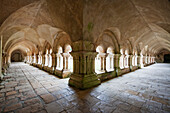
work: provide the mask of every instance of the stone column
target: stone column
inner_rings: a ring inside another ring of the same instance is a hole
[[[137,58],[137,64],[138,68],[141,68],[141,55],[138,55]]]
[[[66,70],[68,70],[68,56],[65,57],[66,63],[65,61],[66,65]]]
[[[61,54],[63,58],[63,67],[62,71],[65,71],[66,69],[66,57],[65,53],[61,53]]]
[[[100,53],[101,61],[101,70],[102,72],[106,72],[106,58],[108,54],[102,53]]]
[[[42,68],[45,64],[45,55],[43,53],[42,58]]]
[[[38,54],[36,54],[35,58],[36,56],[36,64],[38,64],[38,57],[39,59]]]
[[[106,67],[106,58],[108,55],[109,54],[105,54],[104,59],[104,72],[107,72]]]
[[[151,57],[147,56],[147,64],[150,64],[149,59]]]
[[[0,44],[0,79],[2,80],[3,79],[2,68],[2,37],[1,35]]]
[[[116,77],[117,76],[121,75],[121,71],[119,63],[120,63],[120,60],[121,54],[115,54],[114,57],[115,55],[114,60],[114,69],[116,73]]]
[[[133,54],[129,55],[128,60],[129,58],[128,62],[129,68],[131,72],[133,70],[132,61],[133,55],[131,55]]]
[[[153,57],[153,63],[155,63],[155,57]]]
[[[54,53],[52,53],[52,67],[54,71],[56,68],[56,54]]]
[[[99,79],[95,73],[94,71],[95,67],[95,58],[97,54],[96,52],[93,52],[93,44],[92,46],[91,42],[85,41],[78,41],[73,44],[73,52],[71,52],[71,54],[73,57],[73,74],[71,74],[69,81],[69,85],[72,86],[76,87],[80,89],[84,89],[92,87],[100,84],[100,80]]]
[[[6,54],[5,62],[8,69],[10,62],[9,64],[8,58],[9,60],[9,54]]]
[[[32,55],[31,58],[32,58],[31,63],[31,65],[34,61],[34,55]]]
[[[143,56],[143,66],[145,66],[145,56]]]

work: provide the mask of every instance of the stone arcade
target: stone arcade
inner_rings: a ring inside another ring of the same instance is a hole
[[[169,64],[154,64],[157,63],[170,62],[168,58],[170,54],[170,0],[0,0],[0,62],[0,76],[1,80],[0,89],[0,112],[71,112],[133,112],[170,112],[170,96],[167,92],[169,91],[170,77]],[[163,75],[166,79],[160,77],[166,72],[167,74]],[[158,79],[154,78],[155,75]],[[161,68],[159,73],[159,67]]]

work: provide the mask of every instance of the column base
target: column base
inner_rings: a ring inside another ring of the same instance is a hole
[[[115,66],[115,72],[117,77],[121,75],[122,73],[120,68],[116,68]]]
[[[54,74],[59,77],[62,78],[68,78],[71,74],[71,72],[69,71],[59,70],[55,69]]]
[[[117,76],[116,75],[115,71],[111,71],[111,72],[102,73],[97,75],[101,81],[102,82],[113,78]]]
[[[132,66],[131,71],[134,71],[138,69],[138,66]]]
[[[129,72],[130,72],[130,68],[123,68],[125,69],[121,69],[121,75],[125,74]]]
[[[76,74],[72,74],[70,77],[69,81],[69,85],[80,89],[85,89],[93,87],[101,84],[101,82],[98,77],[94,74],[86,75]]]

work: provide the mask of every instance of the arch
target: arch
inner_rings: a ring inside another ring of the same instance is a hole
[[[71,45],[67,44],[65,44],[65,49],[63,55],[64,64],[63,64],[64,66],[64,70],[67,70],[73,72],[73,58],[71,54],[70,53],[72,52],[72,48]]]
[[[106,65],[105,62],[105,57],[106,53],[105,55],[104,50],[102,46],[103,45],[98,45],[100,46],[96,47],[96,52],[98,53],[95,59],[95,72],[98,74],[106,72],[105,71],[106,66],[105,68]]]
[[[57,48],[56,59],[57,57],[56,62],[57,62],[56,67],[57,70],[62,70],[63,68],[63,55],[62,57],[63,50],[61,46],[58,46]]]
[[[107,48],[111,46],[114,48],[114,52],[117,53],[121,52],[120,51],[120,42],[119,44],[120,40],[119,42],[120,38],[120,33],[119,29],[112,27],[111,27],[107,29],[102,32],[97,40],[96,40],[95,44],[96,48],[98,45],[103,45],[103,47],[106,51],[106,47]]]
[[[124,63],[124,51],[121,47],[120,51],[120,55],[121,54],[119,63],[120,69],[124,69],[125,68]]]
[[[22,50],[18,49],[16,49],[13,51],[12,52],[10,56],[12,57],[10,58],[11,60],[9,61],[14,62],[20,62],[24,60],[25,54]]]
[[[108,47],[107,50],[106,64],[106,68],[107,72],[114,71],[114,59],[113,48],[112,47]]]
[[[66,45],[67,44],[71,46],[72,45],[72,41],[71,41],[70,37],[66,32],[62,31],[63,32],[60,32],[54,36],[56,37],[54,41],[53,48],[54,52],[56,53],[59,46],[60,46],[65,49]],[[65,51],[65,50],[64,49],[64,51]]]

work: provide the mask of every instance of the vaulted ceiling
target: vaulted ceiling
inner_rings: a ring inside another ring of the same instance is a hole
[[[133,48],[134,47],[138,46],[140,50],[148,48],[148,51],[157,54],[164,50],[170,51],[170,0],[0,0],[0,35],[3,35],[3,46],[4,52],[12,53],[15,49],[28,50],[26,51],[36,52],[38,48],[42,48],[47,41],[50,45],[54,45],[54,40],[58,37],[61,32],[67,33],[73,42],[80,40],[88,40],[95,43],[98,38],[103,32],[105,30],[109,28],[116,28],[115,32],[119,32],[120,36],[120,46],[123,46],[126,40],[132,43]]]

